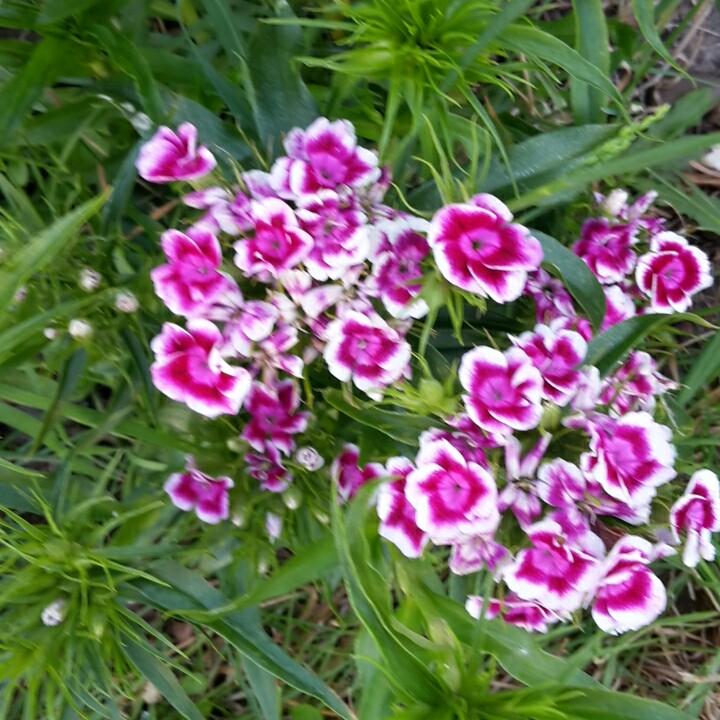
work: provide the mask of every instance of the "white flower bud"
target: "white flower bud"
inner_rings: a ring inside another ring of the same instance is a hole
[[[626,205],[629,195],[625,190],[619,189],[613,189],[610,193],[604,200],[601,205],[601,207],[610,217],[617,217]]]
[[[20,304],[26,299],[28,291],[26,287],[22,285],[16,292],[13,297],[13,304]]]
[[[289,510],[296,510],[300,505],[302,501],[302,496],[298,489],[291,487],[282,494],[282,498],[285,505]]]
[[[136,131],[141,135],[149,132],[152,128],[153,124],[149,116],[144,113],[138,112],[130,117],[130,122]]]
[[[269,512],[266,515],[265,528],[272,543],[276,542],[282,532],[283,522],[279,516],[273,513]]]
[[[94,332],[93,327],[87,320],[75,318],[71,320],[68,326],[68,333],[76,340],[84,340],[90,338]]]
[[[324,463],[324,459],[320,455],[315,448],[309,446],[299,447],[295,454],[295,459],[301,466],[310,471],[315,471],[323,467]]]
[[[80,273],[78,280],[78,284],[80,288],[87,292],[91,292],[97,289],[102,281],[102,277],[100,273],[90,268],[84,268]]]
[[[56,338],[58,334],[58,332],[56,328],[52,328],[48,327],[43,330],[43,334],[47,339],[52,340]]]
[[[45,608],[43,610],[41,614],[41,620],[44,625],[48,627],[54,627],[63,622],[66,616],[66,601],[63,599],[57,599]]]
[[[139,307],[139,302],[136,296],[132,293],[128,291],[122,291],[117,294],[115,298],[115,306],[120,312],[127,313],[133,313],[137,311]]]

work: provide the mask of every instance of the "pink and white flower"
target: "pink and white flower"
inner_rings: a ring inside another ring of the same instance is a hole
[[[262,282],[269,282],[271,278],[277,278],[282,271],[295,267],[307,257],[313,246],[313,238],[301,228],[297,217],[289,205],[276,198],[269,198],[258,201],[252,201],[252,212],[255,222],[253,237],[237,241],[234,245],[236,251],[235,263],[247,276],[255,276]]]
[[[528,632],[546,633],[551,625],[563,620],[570,620],[570,614],[566,612],[551,611],[536,602],[524,600],[512,593],[502,600],[492,599],[486,604],[481,596],[469,596],[465,605],[466,610],[472,617],[479,619],[482,615],[488,619],[493,619],[499,616],[507,623],[523,629]]]
[[[587,343],[579,333],[569,330],[540,324],[535,327],[534,331],[521,334],[518,338],[513,340],[514,344],[525,352],[533,364],[540,372],[544,381],[543,396],[547,399],[562,407],[569,403],[576,391],[580,381],[580,372],[577,367],[585,360],[587,352]]]
[[[539,424],[542,413],[543,378],[526,353],[518,348],[510,348],[504,353],[488,347],[478,347],[466,353],[462,358],[459,370],[459,380],[467,394],[463,395],[463,400],[469,416],[480,428],[492,433],[509,434],[516,430],[530,430]]]
[[[306,129],[295,128],[289,132],[283,143],[288,156],[277,159],[271,170],[271,184],[281,197],[293,198],[316,193],[323,188],[336,189],[343,186],[354,188],[366,187],[379,179],[381,174],[376,153],[357,145],[355,131],[351,123],[345,119],[332,122],[321,116]]]
[[[282,463],[280,451],[274,445],[267,445],[262,454],[249,453],[244,456],[248,474],[260,482],[260,487],[264,490],[275,493],[284,492],[289,486],[292,480],[292,476]]]
[[[654,554],[653,546],[645,539],[635,536],[625,536],[618,541],[603,562],[600,577],[594,599],[592,610],[593,619],[603,631],[615,635],[640,628],[650,624],[664,611],[667,603],[667,596],[665,587],[658,577],[653,574],[647,566]]]
[[[453,545],[449,561],[449,570],[456,575],[464,575],[476,572],[486,567],[495,577],[500,575],[504,566],[512,560],[510,553],[504,546],[494,540],[491,536],[479,535]]]
[[[571,296],[561,281],[551,276],[541,268],[528,274],[528,278],[523,293],[533,298],[536,306],[536,317],[538,323],[549,324],[558,318],[575,318],[576,314]]]
[[[355,311],[350,311],[331,323],[326,332],[327,343],[323,353],[324,358],[332,375],[343,382],[353,381],[356,386],[375,399],[380,399],[384,388],[400,379],[406,371],[411,357],[410,345],[377,314],[365,315]]]
[[[501,492],[499,498],[499,510],[503,512],[510,508],[517,518],[522,527],[528,527],[540,514],[542,509],[539,501],[535,478],[538,466],[548,447],[551,440],[551,435],[543,435],[524,458],[520,459],[521,447],[519,441],[513,437],[509,438],[505,446],[505,473],[506,485]]]
[[[631,412],[615,420],[609,418],[600,424],[596,423],[590,426],[590,452],[581,454],[581,468],[585,474],[600,485],[607,494],[635,508],[647,506],[656,493],[656,489],[675,477],[674,463],[676,453],[671,441],[673,432],[667,427],[656,423],[650,414],[643,412]]]
[[[379,254],[374,260],[371,281],[374,292],[378,295],[388,312],[397,319],[420,318],[428,313],[428,305],[424,300],[418,297],[422,289],[421,278],[423,274],[421,264],[429,252],[429,247],[424,237],[409,228],[405,233],[396,238],[394,244],[387,250]]]
[[[210,231],[196,227],[188,229],[186,234],[176,230],[167,230],[161,237],[162,247],[170,263],[151,270],[151,275],[156,293],[173,313],[190,317],[204,314],[208,306],[233,286],[234,282],[219,271],[222,261],[222,253],[219,241]]]
[[[604,319],[600,329],[603,333],[611,327],[633,317],[637,314],[635,304],[632,297],[619,285],[606,285],[603,287],[606,303],[606,311]]]
[[[235,313],[230,316],[224,327],[224,335],[226,342],[226,350],[231,351],[241,357],[251,358],[254,345],[270,337],[275,328],[279,315],[277,308],[266,302],[253,300],[241,304]]]
[[[268,446],[272,446],[289,456],[295,447],[294,436],[307,428],[309,413],[299,412],[300,396],[294,381],[289,379],[278,382],[274,387],[257,382],[251,388],[245,401],[244,406],[251,416],[241,435],[257,452],[264,452]]]
[[[188,511],[194,510],[197,516],[201,521],[211,524],[215,524],[229,517],[229,504],[228,491],[234,484],[231,478],[225,476],[214,478],[203,473],[196,467],[192,458],[188,458],[185,472],[171,475],[164,485],[164,489],[176,507],[181,510]]]
[[[429,539],[428,534],[417,526],[415,509],[408,501],[405,495],[405,487],[407,475],[415,469],[413,464],[407,459],[403,457],[395,457],[389,459],[386,464],[386,475],[397,478],[380,486],[377,497],[377,511],[380,521],[379,532],[380,536],[393,543],[406,557],[413,558],[420,557]]]
[[[685,238],[675,233],[667,231],[653,237],[650,244],[650,252],[642,256],[638,262],[636,280],[640,290],[650,297],[652,310],[659,313],[685,312],[690,306],[692,296],[701,290],[710,287],[713,281],[708,257],[702,250],[689,244]]]
[[[153,339],[151,347],[157,357],[150,369],[153,382],[158,389],[173,400],[184,403],[192,410],[213,419],[221,414],[237,414],[250,389],[252,378],[246,369],[229,365],[221,356],[222,334],[213,323],[203,319],[194,319],[187,322],[187,330],[170,323],[165,323],[161,334]]]
[[[457,449],[444,439],[421,446],[416,461],[417,468],[407,476],[405,491],[407,499],[415,509],[417,525],[428,534],[435,544],[456,544],[469,537],[494,533],[500,519],[497,503],[497,488],[494,480],[486,470],[476,463],[466,460]]]
[[[582,258],[600,282],[604,284],[621,283],[628,274],[632,272],[637,262],[637,257],[633,249],[636,239],[636,226],[632,224],[618,223],[613,223],[604,218],[593,218],[584,223],[581,232],[581,239],[573,245],[572,249],[575,254]]]
[[[513,216],[505,205],[498,199],[488,194],[481,194],[474,197],[469,203],[448,205],[436,213],[431,222],[428,238],[439,272],[452,284],[464,290],[488,297],[499,303],[512,302],[522,294],[529,272],[538,270],[544,256],[539,241],[531,235],[529,230],[521,225],[512,223]]]
[[[303,262],[313,279],[321,281],[342,279],[352,267],[361,265],[369,255],[371,247],[367,218],[364,212],[347,201],[343,201],[337,193],[331,190],[322,189],[317,194],[300,198],[297,202],[298,206],[297,215],[302,228],[314,239],[314,246]]]
[[[346,442],[341,453],[333,460],[330,470],[331,477],[337,485],[340,499],[346,501],[352,499],[361,487],[368,482],[382,477],[386,477],[387,473],[384,467],[379,463],[369,463],[360,469],[359,462],[360,452],[358,446]]]
[[[546,519],[528,528],[527,533],[533,547],[521,550],[514,563],[505,569],[503,578],[509,588],[523,600],[536,602],[548,610],[571,612],[581,607],[584,597],[596,587],[598,577],[599,559],[585,548],[568,542],[559,523]]]
[[[658,373],[656,361],[647,353],[642,351],[633,351],[626,362],[611,375],[603,384],[599,401],[609,406],[610,414],[621,416],[632,411],[643,411],[652,412],[656,404],[656,398],[676,386],[673,382]]]
[[[147,181],[154,183],[166,183],[182,180],[193,180],[204,176],[213,170],[216,165],[215,158],[205,145],[197,146],[197,129],[190,123],[184,123],[177,128],[177,133],[165,126],[161,126],[152,138],[143,145],[136,162],[136,167],[140,176]]]
[[[694,472],[684,493],[671,508],[670,519],[674,539],[680,543],[682,532],[687,536],[683,556],[683,563],[689,567],[696,567],[701,558],[707,561],[715,560],[716,550],[711,537],[712,533],[720,530],[720,486],[717,475],[708,469]]]

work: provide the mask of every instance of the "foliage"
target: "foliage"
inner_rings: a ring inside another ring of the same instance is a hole
[[[630,719],[687,717],[679,711],[603,689],[585,673],[593,647],[623,666],[589,627],[564,660],[546,652],[566,642],[561,633],[539,641],[497,620],[474,622],[461,607],[467,592],[488,593],[488,586],[438,576],[434,554],[415,566],[379,540],[363,498],[340,508],[314,474],[293,466],[302,495],[262,496],[231,441],[227,420],[204,421],[160,397],[151,382],[149,344],[168,314],[151,290],[150,270],[161,262],[160,232],[188,221],[188,212],[165,190],[138,182],[135,164],[141,146],[162,125],[195,124],[227,177],[273,164],[285,132],[321,116],[351,118],[364,144],[378,147],[393,170],[392,204],[429,214],[444,202],[464,201],[481,190],[502,197],[542,241],[547,270],[562,280],[597,329],[604,310],[597,283],[566,247],[578,237],[592,187],[656,188],[663,202],[711,233],[720,230],[715,199],[677,182],[685,160],[720,142],[717,135],[686,135],[715,101],[709,89],[697,89],[669,110],[631,111],[634,89],[672,45],[659,36],[675,3],[632,2],[639,31],[604,13],[601,2],[574,2],[574,13],[552,20],[541,3],[426,0],[314,3],[273,0],[105,0],[9,0],[0,7],[0,243],[1,550],[0,613],[0,715],[11,718],[140,717],[145,710],[160,717],[317,717],[322,706],[342,717],[572,718],[602,715]],[[333,388],[314,398],[321,455],[336,453],[340,425],[358,433],[363,463],[390,447],[405,449],[457,401],[454,360],[499,328],[522,330],[530,309],[478,308],[475,299],[437,283],[435,322],[411,342],[426,355],[412,369],[422,380],[403,401],[382,409]],[[717,396],[706,393],[718,377],[716,341],[682,343],[660,318],[648,316],[600,336],[591,351],[605,367],[644,341],[661,353],[678,353],[684,386],[666,410],[672,422],[692,434],[677,443],[684,469],[716,464]],[[233,476],[233,524],[212,527],[173,510],[161,488],[168,475],[182,471],[186,455],[194,455],[206,472]],[[696,586],[714,600],[719,582],[713,565],[702,563],[691,580],[676,580],[675,597]],[[311,584],[329,616],[313,626],[303,588]],[[630,85],[620,92],[608,79],[624,61],[639,69]],[[266,530],[267,511],[286,518],[282,535],[274,544]],[[710,684],[692,686],[687,712],[696,716]],[[43,625],[43,612],[60,599],[58,626]],[[513,690],[495,690],[499,671],[514,678]],[[192,631],[187,643],[172,631],[177,620]],[[97,287],[82,280],[85,269],[100,273]],[[327,637],[319,648],[300,635]],[[640,631],[628,643],[651,643]],[[248,699],[237,704],[238,683]]]

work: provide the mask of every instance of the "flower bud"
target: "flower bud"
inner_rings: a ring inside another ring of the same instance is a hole
[[[311,471],[315,471],[323,467],[325,461],[315,448],[309,446],[299,447],[295,454],[296,461],[305,469]]]
[[[81,289],[87,292],[93,292],[98,288],[102,280],[102,277],[100,273],[90,268],[84,268],[80,273],[78,280],[78,284]]]
[[[43,609],[41,616],[42,624],[48,627],[54,627],[63,622],[66,616],[66,601],[62,598],[56,600]]]
[[[139,302],[136,296],[132,293],[128,291],[122,291],[117,294],[115,298],[115,306],[120,312],[127,313],[133,313],[137,311],[139,307]]]
[[[93,327],[87,320],[76,318],[71,320],[68,326],[68,332],[74,339],[79,341],[87,339],[91,337],[94,331]]]
[[[629,196],[625,190],[619,189],[613,189],[601,204],[601,209],[611,217],[617,217],[626,205]]]
[[[302,495],[297,488],[291,487],[283,493],[282,498],[285,505],[289,510],[295,510],[302,504]]]

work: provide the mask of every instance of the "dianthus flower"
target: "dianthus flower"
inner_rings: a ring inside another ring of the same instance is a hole
[[[587,351],[587,343],[581,335],[574,331],[541,324],[535,326],[534,331],[521,334],[518,338],[513,340],[514,344],[525,352],[533,364],[540,372],[543,379],[543,396],[560,406],[565,406],[570,402],[580,382],[580,373],[577,367],[584,361]]]
[[[165,126],[161,126],[152,138],[142,146],[136,164],[139,175],[145,180],[155,183],[167,183],[180,180],[193,180],[204,176],[214,169],[216,162],[214,157],[206,146],[197,146],[197,129],[190,123],[184,123],[178,127],[177,133]]]
[[[594,553],[594,547],[588,548],[568,542],[559,524],[551,520],[544,520],[526,529],[533,547],[521,550],[514,563],[504,570],[503,578],[509,588],[523,600],[536,602],[548,610],[571,612],[580,608],[584,597],[597,586],[599,559]]]
[[[581,467],[584,473],[594,480],[611,496],[635,508],[647,506],[656,493],[657,487],[673,479],[676,474],[674,469],[675,449],[671,443],[672,433],[668,427],[659,424],[646,412],[628,413],[616,420],[608,418],[601,423],[590,425],[590,452],[581,455]]]
[[[463,356],[459,371],[459,380],[467,394],[463,395],[463,400],[469,416],[480,428],[492,433],[509,434],[516,430],[528,430],[537,426],[541,419],[543,380],[541,374],[533,365],[527,354],[518,348],[510,348],[504,353],[488,347],[478,347]]]
[[[192,458],[188,458],[185,472],[171,475],[164,485],[164,489],[176,507],[181,510],[186,511],[194,510],[198,518],[204,522],[211,524],[215,524],[229,517],[229,504],[228,491],[234,484],[231,478],[224,476],[216,478],[209,476],[197,469]]]
[[[363,468],[359,467],[360,452],[358,446],[346,442],[341,453],[333,460],[330,470],[331,477],[337,485],[340,499],[344,501],[350,500],[364,484],[372,480],[386,476],[385,468],[380,463],[368,463]]]
[[[268,282],[273,278],[277,278],[282,271],[295,267],[309,254],[313,246],[313,238],[300,227],[297,217],[289,205],[279,199],[269,198],[252,202],[252,214],[255,221],[253,237],[239,240],[233,245],[236,251],[235,263],[247,276],[255,276],[262,282]]]
[[[600,574],[592,608],[593,619],[603,631],[615,635],[640,628],[650,624],[664,611],[667,603],[666,589],[660,579],[651,572],[647,566],[653,555],[652,545],[646,540],[636,536],[627,536],[619,539],[602,564]]]
[[[583,259],[600,282],[604,284],[620,283],[634,269],[637,259],[633,246],[636,241],[636,226],[632,224],[618,223],[613,223],[604,218],[593,218],[585,222],[581,231],[581,239],[572,246],[573,252]]]
[[[377,155],[371,151],[357,145],[355,132],[351,123],[346,120],[331,121],[321,116],[304,130],[296,127],[288,133],[284,141],[287,157],[278,158],[271,170],[272,186],[281,197],[292,198],[315,194],[323,188],[334,189],[341,187],[360,188],[368,186],[381,178]]]
[[[222,253],[219,241],[211,231],[196,227],[192,227],[185,233],[175,230],[168,230],[161,236],[161,244],[170,264],[160,266],[150,271],[156,293],[173,313],[188,317],[203,315],[210,304],[233,285],[233,282],[219,271],[222,261]]]
[[[696,567],[700,559],[711,561],[715,559],[716,551],[711,539],[711,534],[720,530],[720,487],[717,475],[709,470],[700,470],[693,474],[684,493],[672,506],[670,514],[671,528],[676,541],[680,542],[682,532],[687,536],[683,556],[683,563],[689,567]]]
[[[439,271],[450,283],[464,290],[504,303],[517,299],[522,294],[529,272],[538,270],[544,256],[539,242],[526,227],[511,222],[513,217],[507,207],[499,199],[487,194],[478,194],[469,203],[448,205],[436,213],[432,220],[428,235],[428,242],[432,250]]]
[[[154,385],[171,399],[184,403],[192,410],[208,417],[214,418],[221,414],[237,414],[250,388],[251,380],[249,372],[243,368],[231,366],[221,358],[219,349],[223,336],[214,324],[204,319],[189,320],[185,329],[170,323],[165,323],[161,334],[153,339],[151,347],[157,357],[150,369]]]
[[[289,379],[270,386],[258,382],[254,383],[243,405],[251,416],[241,435],[257,452],[264,452],[268,446],[273,446],[288,456],[295,448],[294,436],[307,428],[308,420],[308,413],[298,411],[300,396],[294,381]]]
[[[639,289],[650,297],[652,311],[660,313],[684,312],[691,306],[691,297],[701,290],[711,286],[713,281],[711,276],[709,259],[703,251],[689,244],[685,238],[675,233],[665,231],[653,237],[650,244],[650,252],[642,256],[638,262],[636,278]]]
[[[403,457],[395,457],[389,459],[386,464],[386,474],[395,479],[380,486],[377,497],[377,511],[380,521],[379,532],[380,536],[393,543],[406,557],[415,558],[420,557],[429,539],[428,534],[417,526],[415,509],[408,501],[405,494],[406,477],[416,468],[409,460]]]
[[[445,440],[437,440],[421,447],[416,460],[416,468],[407,476],[405,490],[406,497],[415,509],[418,526],[428,534],[435,544],[454,544],[472,536],[494,533],[500,519],[497,503],[497,488],[494,480],[485,469],[471,461],[466,461],[459,451]]]
[[[384,388],[400,379],[408,366],[411,356],[410,345],[377,314],[367,316],[355,311],[349,311],[329,325],[326,334],[327,342],[323,354],[331,374],[343,382],[352,381],[359,388],[375,399],[380,399]]]

